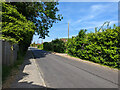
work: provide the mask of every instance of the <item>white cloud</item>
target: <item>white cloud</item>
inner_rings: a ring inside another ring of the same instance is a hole
[[[98,11],[99,12],[101,10],[106,10],[104,9],[108,6],[102,5],[94,5],[92,6],[91,7],[91,11],[94,12]]]
[[[92,21],[92,19],[96,18],[102,15],[103,17],[104,13],[106,13],[110,11],[110,12],[112,11],[113,12],[116,9],[114,8],[113,3],[110,4],[96,4],[91,6],[90,8],[88,8],[88,11],[86,15],[76,21],[73,22],[73,25],[79,25],[80,23],[82,24],[82,23],[86,23],[86,24],[89,23],[89,24],[100,25],[103,24],[105,22],[105,20],[104,21],[102,20],[102,21],[98,21],[97,23],[96,21]],[[113,15],[113,17],[116,17],[116,15]],[[108,11],[106,12],[106,11]],[[81,22],[83,22],[81,23]],[[112,19],[111,19],[112,20]],[[107,21],[107,20],[106,20]],[[114,23],[114,22],[113,23]]]
[[[85,22],[86,24],[86,26],[80,26],[75,29],[76,30],[85,29],[89,29],[87,30],[92,29],[94,29],[95,27],[99,27],[98,28],[102,26],[104,23],[104,22],[109,21],[110,21],[110,24],[108,25],[113,26],[111,25],[116,24],[117,26],[118,21],[105,20],[103,21],[97,21]]]
[[[105,5],[107,4],[98,4],[96,5],[92,5],[90,8],[90,12],[91,10],[90,14],[94,15],[94,17],[100,15],[101,14],[102,16],[103,13],[107,13],[112,11],[112,13],[115,9],[116,8],[112,7],[114,5],[110,4]]]
[[[111,20],[110,25],[117,24],[118,24],[118,21],[112,21]]]
[[[75,25],[79,23],[84,21],[93,19],[95,16],[93,15],[87,15],[89,16],[85,16],[74,22],[73,23],[72,25]]]
[[[102,9],[105,7],[102,5],[94,5],[92,6],[91,6],[88,13],[86,13],[88,14],[84,16],[78,20],[73,23],[73,25],[75,25],[81,22],[87,21],[92,19],[96,17],[98,15],[104,10],[106,9]]]

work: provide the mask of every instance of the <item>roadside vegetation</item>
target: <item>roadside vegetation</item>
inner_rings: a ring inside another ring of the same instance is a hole
[[[56,13],[57,12],[59,11],[57,7],[55,6],[59,4],[58,2],[50,2],[52,3],[44,2],[2,2],[2,37],[0,37],[0,39],[10,42],[12,45],[17,44],[19,45],[19,49],[17,59],[14,65],[6,66],[8,65],[3,65],[2,72],[2,80],[4,81],[10,74],[12,70],[16,68],[18,69],[19,65],[21,65],[23,63],[24,57],[27,51],[28,47],[29,47],[32,40],[33,35],[35,34],[39,35],[40,38],[46,38],[44,37],[49,36],[48,33],[49,33],[48,29],[52,27],[54,22],[55,24],[57,21],[61,21],[62,17],[63,16],[57,13],[57,16]]]
[[[24,57],[26,52],[21,52],[19,49],[17,59],[15,63],[14,64],[14,65],[7,66],[5,65],[2,66],[2,79],[3,85],[5,83],[6,79],[12,75],[13,73],[14,75],[17,74],[18,71],[20,66],[24,61]],[[15,73],[12,72],[16,71],[15,72]]]
[[[5,80],[8,75],[9,77],[9,73],[10,74],[12,69],[18,67],[18,65],[22,64],[24,57],[26,50],[27,52],[27,47],[28,47],[32,39],[32,35],[33,37],[35,27],[33,23],[29,21],[21,14],[11,5],[5,4],[7,3],[2,3],[2,39],[3,39],[11,43],[11,44],[15,44],[15,43],[19,44],[19,49],[17,59],[15,63],[13,64],[15,65],[6,66],[8,65],[3,65],[2,72],[2,77],[3,81]]]
[[[43,49],[46,50],[60,53],[65,53],[66,47],[65,48],[65,43],[61,40],[59,39],[55,39],[57,40],[54,40],[48,43],[48,42],[43,43]]]
[[[120,53],[118,46],[119,48],[119,44],[120,44],[118,39],[119,39],[118,35],[119,31],[118,32],[119,28],[120,27],[115,27],[112,29],[106,29],[105,31],[101,32],[91,33],[85,34],[86,30],[81,30],[78,35],[74,38],[70,39],[68,43],[67,41],[67,53],[76,57],[78,57],[82,59],[93,61],[93,62],[98,63],[109,66],[116,68],[120,68],[119,63],[120,58],[119,55],[119,51]]]
[[[80,30],[80,31],[76,37],[73,37],[69,39],[66,43],[59,40],[58,39],[54,40],[53,41],[48,43],[48,42],[43,43],[43,49],[46,50],[57,52],[61,52],[63,53],[65,52],[72,56],[77,57],[81,59],[87,60],[104,65],[115,68],[120,68],[120,64],[119,59],[120,61],[120,54],[119,56],[120,50],[120,27],[118,27],[114,24],[113,28],[112,28],[107,25],[106,29],[105,27],[104,29],[102,25],[101,27],[101,28],[97,30],[97,28],[95,28],[95,33],[91,32],[92,33],[86,33],[87,30]],[[54,41],[59,41],[57,42],[54,45]],[[105,23],[103,25],[105,25],[106,21]]]

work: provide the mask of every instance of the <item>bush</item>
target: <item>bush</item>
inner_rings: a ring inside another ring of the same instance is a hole
[[[37,45],[37,48],[40,48],[40,45]]]
[[[120,60],[119,56],[120,50],[117,49],[120,49],[120,42],[119,44],[120,39],[118,34],[120,33],[119,30],[120,32],[120,27],[116,27],[112,29],[106,29],[105,31],[101,32],[91,33],[85,34],[86,30],[81,30],[78,35],[78,36],[75,37],[71,39],[67,42],[67,53],[72,55],[75,56],[79,57],[79,58],[88,60],[92,61],[96,63],[99,63],[110,66],[117,68],[120,68],[119,63],[118,65],[119,58]]]
[[[56,39],[57,40],[52,40],[54,41],[47,43],[49,42],[44,42],[43,45],[43,49],[46,50],[57,52],[62,53],[64,53],[66,50],[65,44],[62,40]]]

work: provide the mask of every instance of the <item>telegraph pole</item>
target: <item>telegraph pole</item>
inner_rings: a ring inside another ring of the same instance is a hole
[[[68,41],[69,39],[69,21],[68,23]]]
[[[69,21],[68,24],[68,41],[66,42],[69,42]],[[66,50],[67,51],[68,51],[67,47]],[[68,44],[67,45],[68,47]]]
[[[43,43],[43,38],[42,40],[42,45]]]

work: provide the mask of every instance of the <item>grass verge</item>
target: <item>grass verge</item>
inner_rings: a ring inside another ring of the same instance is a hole
[[[14,70],[18,70],[20,65],[23,63],[25,54],[27,53],[23,52],[21,51],[23,50],[19,50],[18,52],[18,56],[16,61],[15,61],[13,65],[9,66],[3,65],[2,68],[2,83],[4,84],[5,83],[7,78],[10,76],[11,76],[11,75],[13,71]]]

